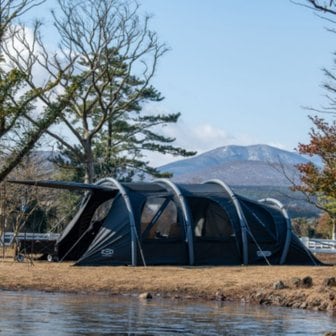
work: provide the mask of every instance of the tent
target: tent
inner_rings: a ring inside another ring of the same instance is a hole
[[[219,180],[212,180],[199,184],[175,184],[167,179],[160,179],[150,183],[120,183],[112,178],[106,178],[94,184],[85,184],[69,182],[45,181],[23,181],[19,183],[58,188],[88,190],[84,198],[80,209],[61,235],[57,242],[57,251],[59,260],[74,260],[76,265],[230,265],[250,265],[277,264],[314,265],[321,264],[292,231],[291,222],[286,210],[278,200],[268,198],[258,201],[253,201],[235,194],[228,185]]]

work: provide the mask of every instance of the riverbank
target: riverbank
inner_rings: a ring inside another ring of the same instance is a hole
[[[246,302],[260,304],[282,306],[331,312],[336,314],[336,266],[315,267],[301,266],[253,266],[215,267],[103,267],[75,267],[70,263],[51,263],[39,261],[20,263],[5,259],[0,262],[0,289],[7,290],[35,290],[53,292],[86,293],[102,293],[107,295],[134,294],[149,293],[143,297],[157,296],[175,299],[196,299]]]

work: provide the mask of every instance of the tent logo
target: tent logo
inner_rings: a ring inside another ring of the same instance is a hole
[[[114,252],[114,250],[112,249],[104,249],[102,250],[101,251],[101,255],[104,257],[109,257],[113,256]]]
[[[260,250],[258,251],[257,252],[257,256],[260,257],[269,257],[273,254],[272,253],[271,251],[264,251]]]

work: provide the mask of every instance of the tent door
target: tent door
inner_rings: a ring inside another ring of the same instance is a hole
[[[144,205],[141,218],[141,243],[145,261],[147,265],[164,264],[174,265],[179,264],[188,264],[188,253],[187,244],[185,240],[185,234],[178,214],[178,210],[171,197],[167,196],[168,197],[149,197]]]
[[[224,207],[215,200],[202,197],[193,197],[188,199],[189,205],[192,211],[193,216],[194,236],[195,264],[202,265],[227,265],[242,264],[241,253],[237,244],[237,238],[230,218]]]

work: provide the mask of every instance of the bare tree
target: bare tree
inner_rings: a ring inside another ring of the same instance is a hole
[[[0,181],[35,144],[43,134],[47,134],[57,140],[60,147],[72,161],[78,162],[85,169],[85,182],[92,182],[95,178],[95,164],[100,160],[99,165],[105,167],[111,176],[114,170],[131,168],[160,176],[159,171],[149,166],[142,153],[143,150],[186,156],[196,154],[177,147],[173,146],[174,138],[164,136],[157,131],[164,125],[177,122],[181,113],[165,114],[143,113],[142,108],[146,102],[159,101],[163,99],[160,94],[150,83],[157,69],[158,60],[168,51],[166,45],[159,42],[157,34],[149,29],[150,16],[138,17],[139,5],[134,1],[110,0],[90,0],[82,1],[58,0],[58,8],[52,12],[56,29],[60,38],[57,53],[51,54],[41,38],[41,23],[37,21],[32,30],[33,39],[29,38],[30,31],[25,27],[8,26],[9,38],[3,46],[4,52],[11,65],[22,77],[20,81],[24,87],[23,102],[16,99],[17,90],[9,96],[10,102],[16,109],[21,111],[21,117],[30,123],[31,131],[27,132],[14,156],[13,160],[8,159],[0,172]],[[37,82],[35,76],[37,70],[44,73],[45,79],[42,83]],[[42,111],[34,112],[33,105],[37,101],[42,107]],[[58,122],[61,132],[57,132],[49,127]],[[64,135],[64,128],[73,135],[69,140]]]
[[[15,20],[34,7],[38,6],[47,0],[0,0],[0,38],[1,44],[6,38],[6,33],[8,29],[13,23]]]
[[[332,14],[336,14],[336,2],[333,0],[305,0],[307,4],[307,6],[322,12]]]
[[[180,113],[164,115],[144,114],[141,106],[146,102],[163,100],[160,94],[149,84],[156,71],[158,61],[167,51],[167,47],[159,42],[157,34],[149,29],[149,15],[141,19],[138,14],[139,5],[134,1],[106,0],[92,0],[80,1],[58,0],[59,9],[53,13],[56,27],[61,39],[59,47],[66,64],[73,64],[73,75],[63,74],[63,79],[60,83],[64,90],[71,84],[76,90],[64,112],[60,117],[61,125],[69,130],[76,141],[70,141],[61,134],[50,130],[46,133],[56,139],[63,151],[75,161],[84,164],[85,182],[92,182],[95,178],[95,164],[100,159],[110,167],[119,165],[125,167],[129,165],[153,173],[159,173],[140,158],[142,150],[156,151],[181,155],[192,155],[193,153],[171,145],[175,139],[163,136],[153,131],[154,127],[176,122]],[[55,64],[55,60],[49,60],[42,65],[51,75],[59,68]]]
[[[46,219],[51,211],[58,204],[56,200],[56,190],[51,191],[39,188],[24,187],[5,182],[1,182],[0,187],[1,220],[0,237],[6,232],[13,232],[13,244],[17,235],[21,232],[43,232],[49,229]],[[35,157],[28,156],[11,172],[10,177],[14,179],[20,179],[45,178],[50,177],[50,172],[46,173],[45,163]]]
[[[50,56],[43,47],[40,34],[41,23],[36,21],[28,39],[28,28],[22,24],[18,24],[18,18],[34,7],[38,6],[44,2],[36,0],[0,1],[0,135],[0,151],[2,162],[0,166],[0,182],[4,179],[34,147],[44,133],[55,121],[66,105],[72,90],[71,86],[60,92],[59,83],[63,79],[59,72],[65,72],[71,69],[71,65],[62,66],[55,55],[53,59],[54,63],[58,67],[58,73],[47,74],[46,78],[42,83],[38,83],[35,79],[37,67],[41,67],[41,62],[47,63]],[[22,128],[23,122],[26,127]],[[40,107],[36,108],[38,102]]]

